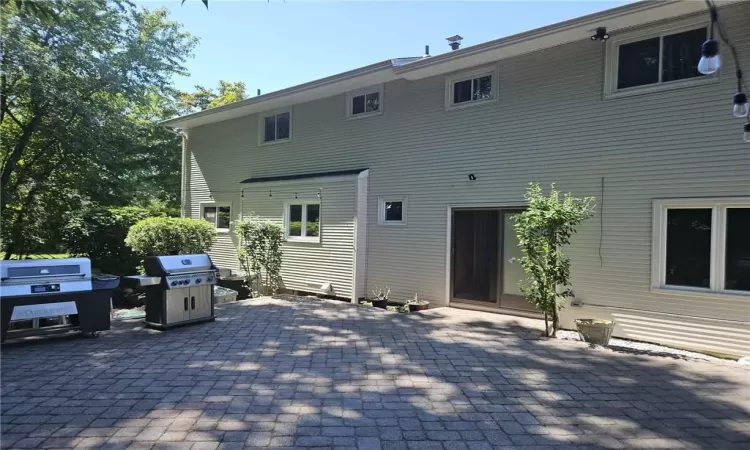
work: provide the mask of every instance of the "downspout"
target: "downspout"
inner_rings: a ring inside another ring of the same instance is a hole
[[[187,144],[188,136],[185,130],[179,129],[175,131],[181,136],[182,153],[181,172],[180,195],[180,203],[181,205],[180,216],[184,218],[188,216],[187,206],[189,202],[188,198],[188,153]]]

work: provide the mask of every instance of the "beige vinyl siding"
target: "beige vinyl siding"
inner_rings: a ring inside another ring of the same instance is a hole
[[[447,211],[449,206],[521,203],[527,182],[556,183],[560,190],[597,197],[597,215],[582,225],[570,251],[575,292],[585,303],[722,320],[714,333],[701,334],[726,350],[748,349],[750,298],[651,293],[650,286],[652,222],[652,201],[662,197],[750,196],[750,149],[741,137],[743,121],[731,117],[731,99],[735,89],[734,66],[724,45],[721,82],[624,98],[602,100],[605,46],[586,40],[501,61],[498,65],[499,101],[447,112],[444,107],[445,76],[413,81],[399,80],[384,84],[384,114],[360,120],[345,120],[345,94],[293,107],[291,142],[258,147],[256,115],[192,129],[188,145],[196,157],[190,184],[199,191],[207,186],[238,193],[240,180],[251,177],[369,168],[366,289],[386,284],[392,287],[392,299],[404,300],[417,294],[437,306],[446,304]],[[750,3],[729,6],[722,14],[723,27],[746,60],[750,51]],[[398,227],[377,224],[377,197],[408,196],[407,225]],[[664,326],[649,334],[656,341],[678,340],[693,324],[686,318],[680,331]],[[577,314],[599,314],[603,309],[565,310],[565,321]],[[714,326],[715,321],[697,321]],[[472,172],[477,181],[467,179]]]
[[[246,185],[243,201],[243,215],[250,216],[283,224],[284,206],[286,202],[320,202],[321,208],[320,243],[288,241],[283,246],[282,268],[281,272],[283,287],[287,289],[311,292],[318,292],[324,283],[332,283],[336,296],[348,298],[353,294],[355,197],[355,181],[351,179],[340,181],[327,181],[315,184],[295,183],[260,183]],[[321,197],[316,196],[320,189]]]

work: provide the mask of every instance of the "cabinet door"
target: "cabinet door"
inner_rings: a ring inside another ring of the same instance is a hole
[[[189,319],[190,315],[189,308],[189,289],[168,289],[166,292],[166,323],[168,324],[180,322]]]
[[[206,317],[210,317],[211,313],[211,291],[213,287],[210,285],[194,286],[190,288],[190,318],[194,319]]]

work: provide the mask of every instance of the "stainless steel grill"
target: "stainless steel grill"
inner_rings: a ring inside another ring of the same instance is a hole
[[[130,281],[146,287],[146,324],[154,328],[163,329],[178,325],[214,320],[214,299],[213,286],[216,282],[216,269],[213,265],[209,256],[205,254],[181,255],[148,257],[144,263],[146,275],[127,277]]]
[[[119,277],[108,275],[92,275],[90,259],[85,258],[18,260],[0,261],[0,306],[2,310],[2,334],[0,340],[5,341],[6,337],[17,337],[75,330],[95,335],[110,328],[110,302],[111,290],[119,285]]]

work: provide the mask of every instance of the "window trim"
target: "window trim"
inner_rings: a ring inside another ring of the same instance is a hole
[[[680,80],[664,82],[660,81],[652,84],[621,89],[617,89],[617,78],[619,58],[619,46],[626,44],[658,37],[662,38],[666,36],[696,29],[702,27],[709,28],[706,20],[700,16],[650,27],[613,36],[606,42],[605,57],[604,88],[603,95],[604,99],[618,98],[679,89],[720,82],[720,70],[714,74]],[[661,80],[663,38],[660,42],[659,67],[659,76]]]
[[[283,223],[285,240],[289,242],[297,242],[320,243],[322,232],[322,207],[320,201],[289,201],[284,202]],[[302,205],[302,223],[306,225],[307,219],[307,205],[319,205],[319,225],[318,236],[306,236],[306,226],[302,227],[302,236],[289,236],[290,206]]]
[[[280,144],[290,142],[292,141],[293,133],[293,112],[292,108],[285,108],[276,110],[263,112],[258,115],[258,145],[260,146]],[[289,137],[284,139],[277,139],[270,141],[265,141],[265,119],[272,116],[277,116],[284,113],[289,113]]]
[[[199,202],[199,208],[200,220],[204,220],[204,211],[206,207],[217,207],[217,220],[213,223],[214,227],[218,233],[229,233],[231,228],[231,217],[233,208],[232,206],[232,202],[226,202],[209,201],[205,202]],[[218,228],[218,207],[230,207],[230,227],[226,228]]]
[[[406,196],[390,196],[386,197],[378,197],[378,225],[395,226],[407,226],[407,220],[408,204]],[[402,218],[400,221],[390,220],[386,220],[385,203],[389,202],[402,202]]]
[[[468,71],[453,74],[445,77],[445,110],[454,110],[493,103],[498,101],[499,93],[498,66],[495,65],[481,67]],[[492,79],[491,83],[492,97],[488,99],[476,100],[468,100],[470,101],[454,104],[453,101],[453,86],[455,83],[465,81],[470,79],[479,78],[487,75],[491,75]]]
[[[657,199],[653,201],[651,291],[659,293],[686,294],[693,294],[714,297],[718,296],[733,298],[750,298],[750,292],[725,289],[726,229],[726,209],[731,208],[750,208],[750,197],[716,197],[714,198],[693,198]],[[666,242],[667,209],[707,209],[712,208],[710,270],[710,279],[709,288],[670,285],[666,284]]]
[[[373,86],[353,91],[347,92],[346,99],[346,116],[347,120],[356,120],[376,116],[382,115],[384,108],[384,84]],[[364,112],[356,115],[352,113],[353,107],[352,103],[354,98],[359,96],[371,94],[378,93],[379,97],[379,107],[377,111],[369,112]]]

